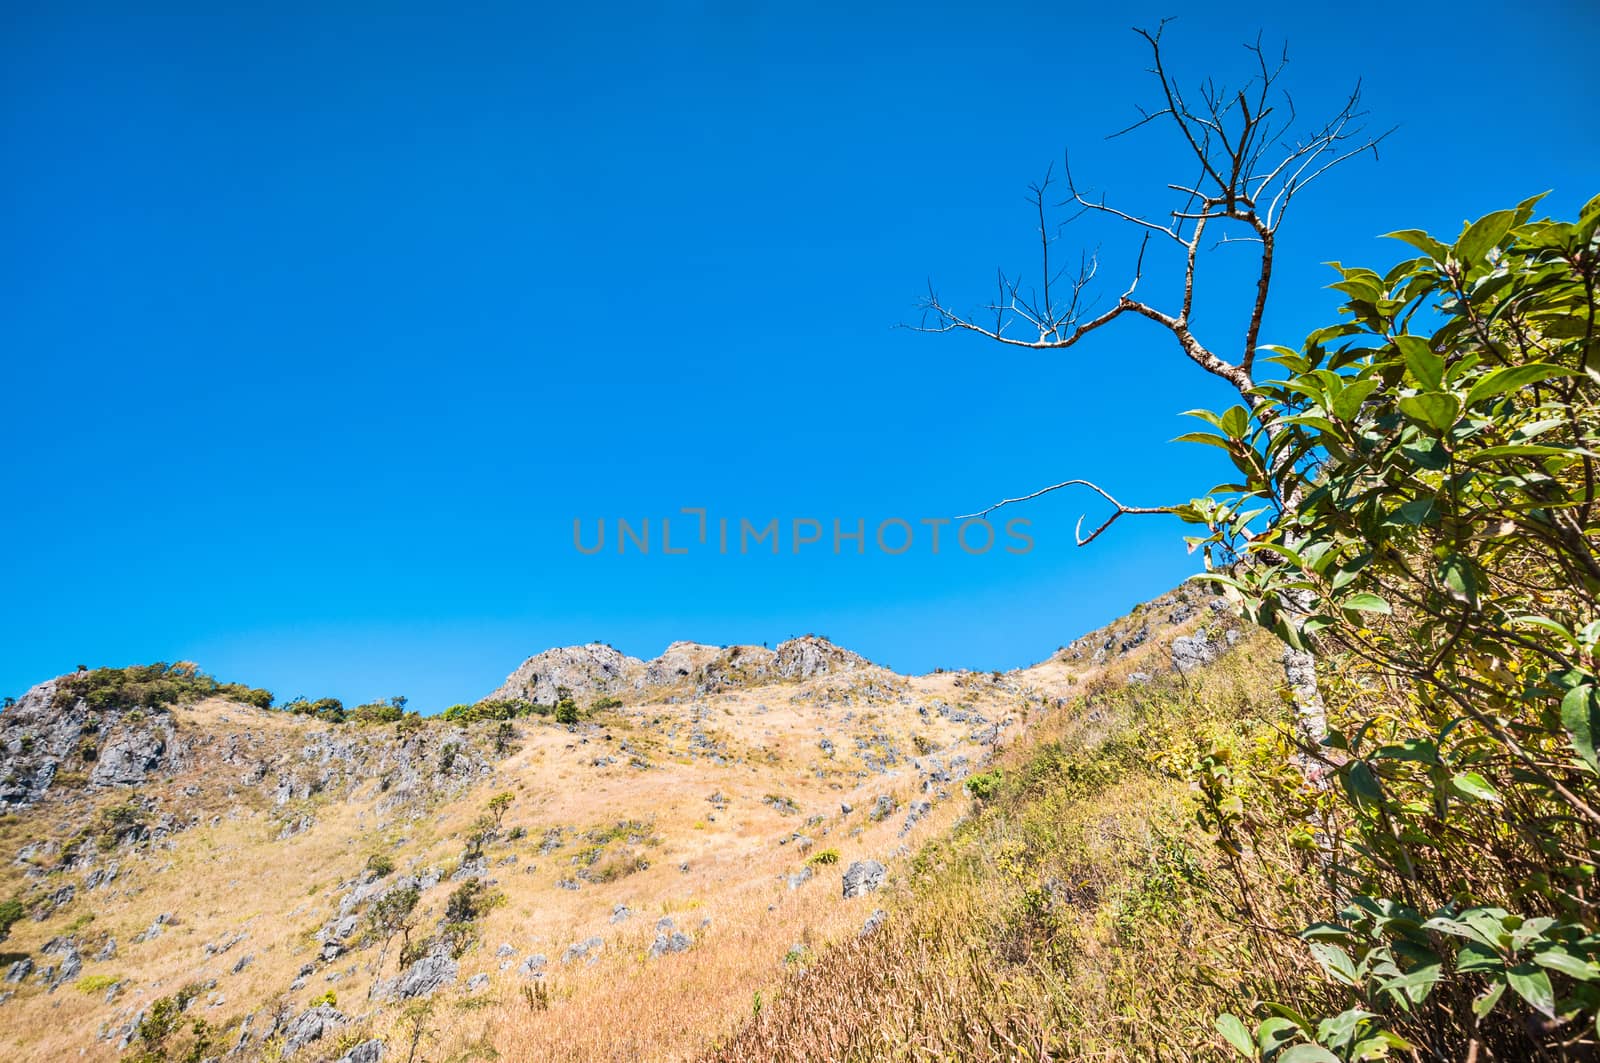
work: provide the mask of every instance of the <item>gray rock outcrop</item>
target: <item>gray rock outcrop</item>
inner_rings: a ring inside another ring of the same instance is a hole
[[[844,873],[842,883],[843,897],[847,899],[863,895],[881,888],[886,878],[887,870],[883,864],[875,860],[862,860],[853,862]]]
[[[602,643],[550,649],[527,659],[489,696],[489,700],[524,700],[543,705],[554,705],[559,687],[567,687],[581,704],[600,696],[618,692],[633,684],[645,667],[642,662]]]

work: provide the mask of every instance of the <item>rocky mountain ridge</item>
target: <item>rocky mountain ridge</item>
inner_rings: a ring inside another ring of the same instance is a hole
[[[673,642],[660,656],[647,661],[627,655],[601,642],[548,649],[525,660],[485,700],[523,700],[542,705],[555,704],[558,689],[566,688],[582,703],[600,698],[679,691],[700,695],[781,680],[802,681],[826,674],[876,667],[866,659],[819,636],[809,634],[779,643],[776,648],[748,645],[720,647],[685,641]]]

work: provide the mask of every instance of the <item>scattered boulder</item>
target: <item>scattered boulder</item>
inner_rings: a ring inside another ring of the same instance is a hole
[[[677,953],[687,951],[693,944],[692,938],[680,931],[672,930],[659,933],[648,951],[648,957],[654,959],[669,953]]]
[[[400,1000],[430,997],[445,985],[456,981],[458,974],[458,963],[446,951],[435,949],[417,960],[402,974],[387,986],[384,995]]]
[[[381,1063],[384,1051],[384,1043],[377,1039],[371,1039],[355,1045],[334,1063]]]
[[[866,919],[857,936],[864,938],[876,931],[887,920],[888,914],[884,909],[877,909]]]
[[[1174,640],[1171,651],[1173,666],[1181,673],[1186,674],[1215,660],[1218,654],[1218,646],[1210,641],[1203,629],[1192,636],[1180,636]]]
[[[900,833],[902,837],[908,833],[924,818],[931,813],[931,803],[925,800],[913,801]]]
[[[173,920],[173,913],[159,913],[148,928],[133,938],[134,943],[140,943],[151,940],[160,935],[164,927]]]
[[[763,803],[774,809],[781,815],[793,815],[798,813],[799,809],[795,802],[790,797],[774,794],[769,794],[763,798]]]
[[[284,1056],[292,1055],[323,1037],[348,1021],[347,1017],[329,1004],[319,1004],[303,1012],[288,1023],[284,1030]]]
[[[863,895],[881,888],[886,878],[887,870],[883,864],[875,860],[862,860],[853,862],[844,873],[842,883],[843,897],[847,899]]]

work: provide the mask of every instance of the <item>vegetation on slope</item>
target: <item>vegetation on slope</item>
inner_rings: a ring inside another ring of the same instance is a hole
[[[1415,231],[1395,235],[1423,253],[1388,272],[1340,268],[1348,320],[1313,335],[1303,350],[1276,352],[1287,379],[1251,390],[1248,406],[1205,416],[1241,477],[1180,511],[1209,531],[1196,539],[1247,616],[1321,658],[1327,735],[1305,736],[1264,691],[1276,684],[1230,665],[1197,683],[1096,693],[1085,705],[1106,730],[1069,733],[973,786],[984,809],[945,846],[928,850],[905,908],[879,932],[839,948],[764,1005],[715,1058],[1250,1058],[1292,1063],[1370,1059],[1592,1059],[1600,1010],[1600,915],[1595,908],[1599,807],[1600,512],[1594,507],[1600,406],[1600,198],[1571,223],[1532,220],[1534,201],[1479,219],[1452,246]]]
[[[236,683],[221,683],[189,662],[151,664],[118,668],[80,669],[77,673],[63,678],[54,695],[56,708],[66,708],[81,699],[93,710],[157,709],[212,696],[222,697],[263,708],[271,707],[274,698],[272,692]]]

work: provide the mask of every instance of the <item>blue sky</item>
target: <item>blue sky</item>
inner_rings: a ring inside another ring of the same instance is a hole
[[[602,13],[533,5],[138,5],[23,4],[0,5],[0,373],[5,457],[0,460],[0,694],[83,664],[195,659],[220,677],[349,702],[402,693],[427,710],[483,695],[530,652],[598,638],[645,657],[674,640],[768,642],[817,631],[902,671],[1030,663],[1194,571],[1173,521],[1130,518],[1087,550],[1072,547],[1071,525],[1092,500],[1059,494],[1029,507],[1031,553],[850,553],[578,555],[571,521],[662,519],[689,505],[754,522],[949,517],[1074,474],[1095,477],[1133,503],[1179,501],[1220,478],[1207,448],[1171,445],[1184,409],[1227,400],[1160,332],[1129,321],[1069,354],[1035,354],[903,330],[929,280],[963,306],[988,297],[996,268],[1033,261],[1025,187],[1069,146],[1080,178],[1133,207],[1158,210],[1176,151],[1165,135],[1104,140],[1152,96],[1134,26],[1174,8],[1056,5],[628,5]],[[1290,83],[1303,114],[1323,109],[1361,76],[1375,126],[1399,125],[1377,162],[1354,163],[1305,196],[1285,227],[1265,341],[1293,343],[1330,316],[1327,259],[1387,265],[1398,253],[1376,235],[1405,226],[1441,230],[1548,188],[1552,213],[1570,213],[1594,192],[1600,152],[1584,111],[1597,94],[1594,5],[1577,1],[1423,7],[1385,4],[1260,8],[1249,25],[1193,14],[1170,25],[1166,42],[1180,75],[1240,78],[1254,34],[1291,45]],[[1202,277],[1200,327],[1229,345],[1248,252],[1225,246]],[[1128,235],[1084,226],[1059,246],[1100,245],[1112,298],[1128,265]]]

